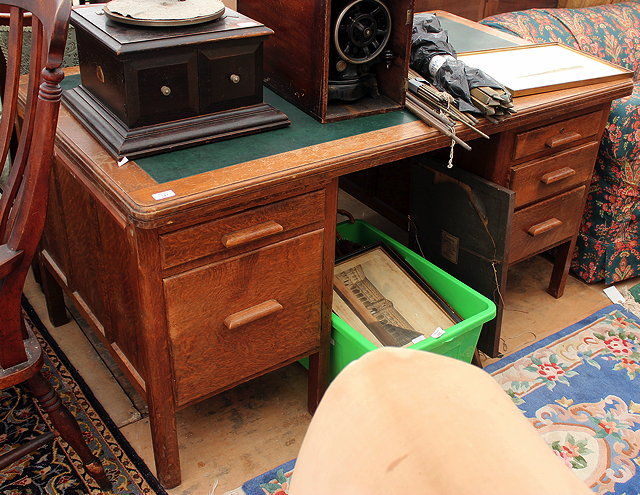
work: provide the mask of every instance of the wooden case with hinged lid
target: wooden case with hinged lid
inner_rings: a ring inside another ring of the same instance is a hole
[[[76,30],[82,85],[64,92],[63,100],[72,113],[93,133],[113,156],[135,157],[286,126],[290,123],[283,113],[262,101],[262,43],[273,32],[263,25],[229,9],[221,19],[201,24],[178,27],[150,27],[124,25],[108,19],[100,6],[87,5],[74,9],[70,20]]]
[[[237,0],[238,10],[273,28],[276,33],[265,44],[265,84],[281,96],[322,122],[330,122],[401,109],[404,104],[409,62],[414,0],[298,0],[291,2],[264,0]],[[332,100],[333,89],[368,74],[372,76],[374,89],[362,89],[365,95],[350,101],[338,98]],[[336,44],[346,51],[352,49],[351,56],[338,56]],[[349,41],[338,42],[341,31],[350,34]],[[338,76],[337,67],[344,69],[343,76]],[[353,71],[352,78],[344,75]]]

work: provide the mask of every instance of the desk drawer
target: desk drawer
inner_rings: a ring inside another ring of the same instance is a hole
[[[183,405],[234,385],[300,356],[319,349],[322,266],[323,230],[318,230],[227,260],[212,264],[166,279],[164,283],[169,331],[176,384],[178,406]]]
[[[516,208],[551,196],[563,191],[577,186],[590,180],[595,162],[599,144],[595,141],[587,144],[558,154],[548,158],[523,164],[512,168],[511,175],[510,189],[516,192]]]
[[[558,122],[516,134],[513,155],[513,160],[517,160],[543,152],[549,153],[572,146],[588,138],[597,136],[599,132],[603,114],[599,111]]]
[[[583,198],[586,189],[585,185],[551,199],[533,205],[515,212],[512,224],[511,238],[509,243],[508,260],[510,264],[529,257],[573,236],[577,231],[582,216]]]
[[[161,236],[162,268],[168,268],[197,259],[223,252],[228,255],[233,255],[290,237],[295,229],[316,224],[315,228],[321,227],[324,216],[324,191],[320,190],[315,192],[280,201],[220,219],[193,226]]]

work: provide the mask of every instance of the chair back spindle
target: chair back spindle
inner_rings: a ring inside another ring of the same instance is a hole
[[[0,125],[0,167],[4,167],[14,132],[17,139],[16,153],[12,158],[7,182],[0,198],[0,368],[7,369],[26,360],[20,301],[25,279],[43,230],[47,207],[49,178],[61,92],[60,83],[64,76],[61,66],[63,58],[71,2],[67,0],[3,0],[3,10],[7,12],[9,29],[8,53],[5,58],[4,79]],[[29,12],[31,20],[32,38],[30,53],[30,68],[26,84],[20,76],[20,62],[22,57],[24,20]],[[23,81],[24,110],[18,118],[19,87]]]

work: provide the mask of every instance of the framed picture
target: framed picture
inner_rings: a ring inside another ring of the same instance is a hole
[[[527,95],[632,77],[633,72],[629,70],[583,52],[558,43],[545,43],[463,53],[457,57],[468,65],[480,69],[508,88],[514,97]]]
[[[425,339],[461,321],[459,316],[416,271],[395,252],[382,243],[379,243],[355,252],[337,261],[334,270],[334,278],[333,311],[349,325],[377,346],[389,346],[404,347]]]

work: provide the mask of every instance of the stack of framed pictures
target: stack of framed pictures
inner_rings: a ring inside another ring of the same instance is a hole
[[[461,321],[460,317],[434,289],[408,264],[394,251],[382,242],[362,249],[336,261],[334,275],[333,312],[358,332],[378,347],[385,346],[405,347],[430,337],[438,338],[448,328]]]

